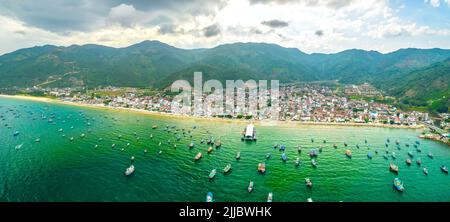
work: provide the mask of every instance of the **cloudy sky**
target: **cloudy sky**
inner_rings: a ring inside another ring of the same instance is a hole
[[[65,45],[94,43],[116,47],[123,47],[146,40],[158,40],[182,48],[194,48],[213,47],[220,44],[238,42],[263,42],[274,43],[287,47],[294,47],[308,53],[319,52],[331,53],[353,48],[388,52],[407,47],[426,48],[450,48],[450,0],[216,0],[174,0],[170,1],[154,0],[112,0],[108,1],[80,0],[0,0],[0,55],[22,48],[48,44]]]

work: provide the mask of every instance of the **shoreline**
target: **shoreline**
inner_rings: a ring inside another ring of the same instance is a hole
[[[182,119],[194,119],[206,121],[212,121],[234,123],[247,123],[252,122],[257,125],[272,125],[295,126],[325,126],[356,127],[371,127],[386,128],[409,129],[422,129],[426,127],[423,125],[410,126],[400,125],[390,125],[379,123],[349,123],[327,122],[309,122],[293,121],[289,120],[285,121],[275,120],[253,120],[233,119],[229,119],[210,117],[191,116],[168,113],[153,111],[132,108],[116,107],[112,107],[101,105],[90,104],[73,102],[66,101],[44,97],[31,96],[25,95],[8,95],[0,94],[0,98],[4,98],[17,99],[41,102],[48,103],[61,104],[65,105],[82,107],[87,108],[100,109],[112,111],[131,112],[147,115],[154,116],[160,116],[177,118]]]

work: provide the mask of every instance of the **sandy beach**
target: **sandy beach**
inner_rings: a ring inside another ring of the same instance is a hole
[[[100,109],[113,111],[126,112],[132,112],[140,114],[155,116],[175,118],[180,119],[196,119],[199,121],[213,121],[227,123],[231,123],[248,124],[250,121],[257,125],[269,125],[298,126],[322,126],[345,127],[351,126],[352,127],[376,127],[391,128],[414,129],[419,129],[427,127],[423,125],[410,126],[400,125],[392,125],[377,123],[349,123],[327,122],[304,122],[296,121],[262,120],[258,120],[230,119],[219,118],[209,117],[205,117],[182,115],[167,113],[145,110],[130,108],[112,107],[101,105],[90,104],[71,102],[55,99],[43,97],[39,97],[23,95],[4,95],[0,94],[0,98],[20,99],[40,102],[60,104],[73,106],[77,106],[87,108]]]

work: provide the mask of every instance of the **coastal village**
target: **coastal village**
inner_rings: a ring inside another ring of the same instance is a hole
[[[432,119],[427,112],[409,111],[403,111],[392,105],[376,101],[372,98],[383,98],[383,94],[367,83],[359,86],[347,85],[340,90],[317,84],[293,84],[280,86],[279,121],[294,121],[316,123],[337,123],[382,124],[414,127],[423,124],[434,124]],[[128,108],[166,113],[172,113],[171,104],[174,95],[163,91],[142,92],[140,89],[134,88],[105,87],[87,90],[83,88],[36,88],[20,89],[21,91],[30,92],[40,91],[43,95],[53,97],[63,101],[116,108]],[[193,116],[262,120],[271,118],[270,113],[253,113],[237,109],[232,112],[217,113],[209,112],[194,113]],[[443,120],[439,126],[446,131],[449,127],[449,114],[441,114]]]

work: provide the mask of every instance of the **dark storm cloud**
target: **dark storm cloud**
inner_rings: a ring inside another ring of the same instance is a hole
[[[249,0],[250,4],[280,4],[278,5],[284,4],[288,4],[293,3],[302,4],[306,6],[319,6],[321,5],[326,6],[333,9],[337,9],[350,5],[355,0]]]
[[[134,8],[138,12],[145,15],[137,18],[128,17],[119,18],[120,20],[113,21],[124,26],[129,26],[134,24],[153,25],[147,21],[140,21],[159,14],[163,14],[173,18],[183,17],[182,19],[199,15],[210,15],[215,13],[215,9],[224,7],[226,4],[225,0],[212,1],[208,0],[194,0],[190,1],[182,0],[173,0],[169,1],[155,0],[121,0],[101,1],[91,0],[87,1],[73,0],[41,0],[37,1],[29,0],[20,1],[14,0],[2,0],[0,4],[0,15],[10,17],[21,20],[28,26],[36,27],[54,32],[81,31],[88,31],[97,29],[109,24],[108,17],[112,9],[123,4]]]
[[[204,36],[207,37],[212,37],[217,35],[220,34],[221,30],[220,31],[220,26],[218,24],[214,24],[204,28],[203,31]]]
[[[274,20],[270,20],[261,22],[261,24],[268,26],[272,28],[280,28],[287,27],[289,25],[288,22],[283,21],[275,19]]]

